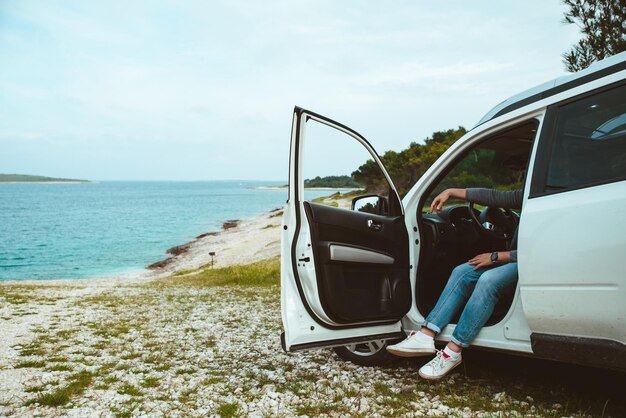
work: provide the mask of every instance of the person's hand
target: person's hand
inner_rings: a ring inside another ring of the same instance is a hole
[[[476,256],[469,260],[469,264],[474,266],[474,270],[477,270],[481,268],[504,264],[510,262],[510,252],[506,251],[507,252],[498,252],[498,260],[495,264],[491,260],[491,253],[486,253],[480,254]]]
[[[435,212],[440,213],[445,203],[450,197],[450,190],[446,189],[438,195],[435,198],[431,204],[430,210],[432,212],[430,213]]]
[[[446,201],[450,198],[465,199],[466,195],[465,189],[446,189],[437,196],[436,196],[431,205],[430,211],[439,213],[441,212]]]

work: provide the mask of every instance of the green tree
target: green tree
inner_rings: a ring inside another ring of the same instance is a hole
[[[304,179],[304,187],[318,187],[341,188],[361,188],[364,186],[354,181],[352,177],[344,175],[345,176],[330,176],[322,177],[318,176],[312,179]]]
[[[431,137],[425,139],[422,145],[415,142],[410,143],[409,147],[399,152],[393,151],[386,151],[381,159],[399,192],[403,197],[413,185],[436,160],[455,142],[467,132],[464,127],[435,132]],[[371,158],[351,174],[357,182],[365,185],[368,192],[382,194],[387,188],[386,182],[377,164]]]
[[[626,0],[562,0],[569,9],[565,14],[564,23],[575,24],[580,28],[583,38],[567,52],[562,55],[567,71],[574,72],[587,68],[593,62],[626,50]]]

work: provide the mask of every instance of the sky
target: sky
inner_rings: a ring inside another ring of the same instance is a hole
[[[580,38],[577,27],[561,23],[565,9],[559,0],[497,1],[393,1],[212,1],[62,1],[0,0],[0,172],[98,180],[210,180],[233,179],[287,180],[292,111],[296,104],[350,126],[368,139],[380,154],[388,150],[398,151],[429,136],[432,132],[463,126],[470,128],[492,107],[513,94],[566,74],[560,55]],[[348,173],[362,162],[345,157]],[[328,166],[328,174],[343,174],[340,167]]]

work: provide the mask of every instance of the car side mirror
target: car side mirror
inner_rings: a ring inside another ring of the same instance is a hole
[[[388,203],[386,198],[381,196],[375,195],[369,195],[367,196],[360,196],[353,199],[351,206],[352,210],[374,214],[379,215],[388,215]]]

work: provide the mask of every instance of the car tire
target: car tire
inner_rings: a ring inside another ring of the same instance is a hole
[[[368,343],[354,344],[334,348],[335,353],[343,360],[348,361],[361,366],[371,367],[384,366],[393,362],[397,357],[388,352],[386,348],[390,343],[395,343],[395,341],[387,341],[382,340]]]

